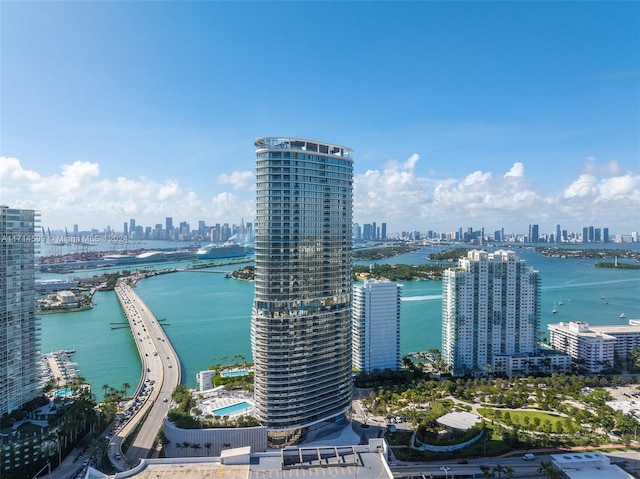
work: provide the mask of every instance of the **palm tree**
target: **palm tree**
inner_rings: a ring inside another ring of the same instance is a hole
[[[497,464],[493,469],[493,472],[498,474],[498,479],[501,479],[502,477],[502,473],[505,472],[505,467],[501,465]]]
[[[503,470],[504,473],[507,478],[511,478],[515,475],[515,471],[513,467],[511,466],[505,466]]]
[[[109,390],[109,386],[108,384],[104,384],[102,387],[102,388],[104,391],[104,398],[106,399],[108,388]]]
[[[493,476],[492,471],[491,473],[490,467],[485,465],[481,465],[480,468],[485,479],[491,479]]]
[[[124,382],[122,385],[123,390],[123,394],[126,399],[127,396],[127,389],[131,387],[131,386],[128,382]]]
[[[552,465],[551,461],[542,461],[537,471],[538,473],[542,473],[546,475],[547,479],[556,479],[560,477],[559,471],[555,469]]]

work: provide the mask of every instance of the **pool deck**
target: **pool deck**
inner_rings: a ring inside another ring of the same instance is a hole
[[[246,403],[250,405],[250,407],[224,415],[231,417],[238,415],[242,415],[253,409],[254,405],[248,398],[236,397],[219,397],[217,398],[211,398],[198,403],[198,407],[203,411],[203,415],[210,414],[215,414],[215,411],[223,408],[232,406],[241,403]]]

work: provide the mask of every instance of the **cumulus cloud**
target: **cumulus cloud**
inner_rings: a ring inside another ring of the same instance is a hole
[[[223,173],[218,176],[218,181],[222,184],[227,184],[232,185],[236,189],[245,189],[248,187],[253,187],[254,183],[254,173],[251,171],[234,171],[230,174]]]
[[[591,194],[595,193],[596,189],[596,176],[589,174],[582,174],[564,190],[564,198],[584,197]]]
[[[23,168],[19,159],[0,157],[0,195],[3,203],[16,207],[37,209],[42,212],[42,223],[60,227],[82,220],[91,222],[91,226],[98,227],[97,217],[102,224],[117,224],[135,216],[142,223],[154,224],[167,215],[173,215],[191,221],[204,218],[237,221],[232,205],[247,210],[252,203],[232,197],[223,208],[215,198],[209,203],[202,201],[196,192],[184,190],[177,180],[170,179],[160,183],[144,177],[136,179],[121,177],[113,179],[101,178],[98,163],[78,161],[62,165],[59,173],[48,176]],[[229,194],[221,193],[219,198]]]
[[[432,165],[426,165],[417,153],[402,161],[389,161],[380,169],[370,169],[354,177],[354,220],[361,223],[388,222],[388,231],[407,229],[445,231],[467,226],[492,228],[507,227],[520,232],[530,223],[561,225],[577,230],[587,224],[624,228],[623,231],[637,231],[640,227],[640,173],[625,171],[615,159],[601,164],[594,158],[587,158],[577,176],[542,196],[526,176],[524,163],[516,162],[501,171],[478,170],[453,178],[435,178]],[[200,220],[235,223],[242,217],[247,221],[255,220],[254,173],[250,171],[235,171],[218,175],[217,181],[233,191],[220,190],[201,194],[186,187],[174,178],[160,182],[147,178],[103,178],[98,163],[76,161],[63,165],[57,173],[48,176],[22,166],[17,158],[0,158],[0,196],[2,203],[17,207],[38,209],[42,212],[43,226],[62,227],[81,222],[96,228],[109,224],[116,227],[131,218],[136,218],[139,224],[153,225],[168,216],[194,223]]]
[[[0,157],[0,186],[4,188],[18,185],[31,183],[39,181],[40,175],[35,171],[23,169],[18,158],[9,157],[11,158],[4,157]]]
[[[594,158],[586,158],[582,174],[560,189],[556,195],[542,196],[526,178],[524,164],[515,161],[507,172],[474,171],[460,178],[448,178],[434,182],[417,174],[417,155],[403,163],[391,162],[384,171],[370,170],[355,178],[355,215],[361,222],[388,221],[401,225],[409,225],[421,231],[443,227],[474,226],[523,228],[530,223],[572,223],[576,229],[584,224],[627,225],[630,231],[638,228],[640,205],[640,176],[636,173],[624,172],[615,159],[601,166]]]
[[[521,162],[516,162],[512,167],[504,176],[506,178],[523,178],[524,176],[524,166]]]
[[[395,161],[388,162],[382,171],[376,170],[368,170],[363,174],[355,176],[354,183],[354,209],[357,217],[372,221],[382,218],[406,216],[408,211],[416,212],[422,204],[429,201],[424,187],[415,172],[415,167],[419,159],[419,155],[414,154],[403,163]],[[380,216],[383,211],[385,216]]]

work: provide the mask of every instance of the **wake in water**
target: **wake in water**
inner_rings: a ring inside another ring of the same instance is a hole
[[[401,301],[421,301],[438,300],[442,299],[442,294],[438,294],[440,295],[425,295],[421,296],[403,297],[402,296]]]
[[[629,278],[631,279],[612,280],[592,282],[572,283],[568,283],[560,285],[543,287],[540,289],[545,291],[552,290],[558,290],[570,288],[574,288],[592,286],[596,286],[612,284],[631,283],[640,283],[640,278]]]

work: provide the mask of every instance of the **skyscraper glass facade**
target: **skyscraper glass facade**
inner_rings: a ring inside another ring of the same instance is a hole
[[[351,298],[352,276],[351,249],[353,170],[352,150],[343,146],[302,139],[268,137],[255,140],[257,177],[255,292],[251,328],[251,340],[255,371],[255,402],[257,417],[268,427],[270,444],[280,446],[298,443],[324,429],[340,427],[344,423],[351,404],[352,388],[351,357]]]
[[[36,224],[39,220],[39,214],[32,210],[13,209],[0,205],[0,415],[10,412],[20,407],[37,396],[39,392],[39,371],[37,358],[38,342],[35,313],[35,255],[37,243],[34,233]]]

